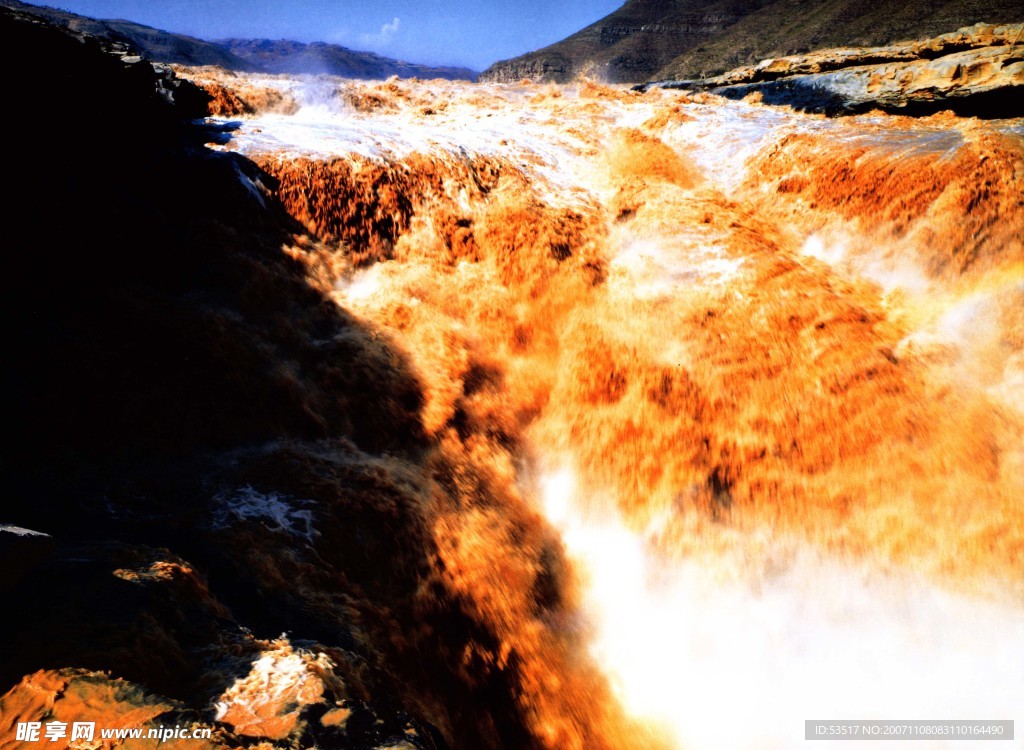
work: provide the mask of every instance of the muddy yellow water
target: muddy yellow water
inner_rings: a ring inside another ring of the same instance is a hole
[[[496,651],[465,657],[515,674],[515,695],[538,745],[553,748],[631,747],[788,748],[801,743],[804,718],[1016,718],[1024,704],[1024,143],[1020,124],[937,116],[915,120],[877,113],[835,121],[747,103],[658,91],[641,94],[584,82],[570,86],[478,86],[441,82],[360,83],[266,78],[227,83],[219,105],[241,123],[227,146],[255,160],[274,179],[265,188],[320,240],[285,248],[309,269],[310,279],[407,353],[424,390],[423,426],[434,439],[439,479],[450,496],[433,528],[447,580],[501,636]],[[564,551],[567,567],[539,576],[551,534]],[[553,618],[544,597],[571,602]]]

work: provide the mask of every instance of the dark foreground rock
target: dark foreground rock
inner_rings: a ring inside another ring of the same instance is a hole
[[[456,470],[424,436],[421,383],[387,335],[349,314],[311,274],[304,256],[344,252],[335,244],[327,248],[289,217],[273,195],[274,180],[249,160],[204,146],[226,136],[198,121],[206,100],[196,89],[121,47],[0,6],[0,66],[9,73],[3,129],[8,197],[2,234],[3,439],[0,592],[9,605],[0,621],[0,746],[10,746],[17,721],[93,721],[108,727],[177,723],[213,728],[212,746],[235,747],[260,739],[286,747],[372,748],[529,747],[537,744],[519,697],[525,680],[498,633],[497,625],[454,588],[436,549],[440,512],[456,513]],[[549,578],[559,554],[552,532],[531,575]],[[507,503],[503,517],[523,528],[537,520]],[[489,496],[480,488],[464,504]],[[535,616],[562,605],[552,599]]]
[[[895,113],[922,114],[948,109],[964,114],[995,117],[1024,116],[1024,44],[1019,44],[1024,24],[996,26],[981,24],[928,40],[876,48],[839,48],[782,58],[765,60],[754,66],[736,69],[720,76],[698,80],[664,81],[637,87],[642,90],[652,86],[712,92],[736,100],[756,93],[764,103],[787,105],[803,111],[831,114],[852,114],[876,108]]]
[[[8,590],[31,572],[34,568],[53,552],[53,540],[49,535],[29,529],[10,525],[0,525],[0,591]]]

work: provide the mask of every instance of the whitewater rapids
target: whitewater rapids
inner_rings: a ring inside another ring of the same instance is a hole
[[[743,102],[654,90],[643,95],[586,82],[570,86],[476,86],[434,81],[373,84],[259,77],[232,85],[250,110],[226,98],[220,123],[235,129],[227,146],[256,161],[277,183],[252,187],[275,195],[324,245],[291,250],[342,306],[392,334],[417,367],[426,392],[425,427],[439,442],[489,470],[488,481],[524,498],[558,535],[574,568],[564,596],[575,598],[580,624],[537,622],[536,629],[577,628],[619,707],[668,746],[682,748],[787,748],[801,746],[806,719],[1014,719],[1024,729],[1024,306],[1024,142],[1020,124],[939,116],[918,120],[876,114],[836,121]],[[560,687],[573,679],[574,659],[548,661],[551,639],[513,628],[504,647],[522,660],[521,700],[540,744],[549,747],[586,747],[577,700],[607,700]],[[489,508],[437,526],[438,543],[460,586],[494,618],[521,617],[516,577],[487,572],[520,542],[498,532]],[[608,747],[634,746],[623,726],[610,719],[598,729]],[[970,748],[978,743],[934,741],[915,746]]]

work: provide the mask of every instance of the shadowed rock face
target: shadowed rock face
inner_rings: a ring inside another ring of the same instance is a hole
[[[671,88],[706,90],[737,100],[756,93],[765,103],[789,105],[804,111],[832,114],[849,114],[875,108],[914,115],[949,109],[962,113],[992,117],[1016,117],[1024,114],[1024,45],[1018,44],[1024,25],[977,25],[929,40],[885,47],[829,49],[798,56],[764,60],[754,67],[740,68],[713,78],[655,84]]]
[[[631,0],[615,12],[558,43],[510,60],[500,61],[481,74],[481,80],[511,82],[526,78],[539,81],[567,81],[582,73],[612,82],[638,82],[655,79],[686,79],[716,74],[763,59],[839,45],[876,45],[935,35],[977,22],[1000,23],[1024,20],[1019,4],[1005,0],[985,0],[970,3],[948,0],[938,3],[886,1],[871,3],[848,0],[826,4],[807,0],[720,0],[708,3],[697,0]]]
[[[20,186],[6,231],[20,251],[8,257],[7,331],[25,368],[14,372],[12,408],[25,425],[20,450],[39,456],[36,440],[63,454],[86,452],[81,458],[160,451],[176,455],[284,435],[316,437],[359,429],[358,413],[308,380],[305,361],[320,373],[314,379],[361,377],[355,369],[329,364],[361,347],[359,340],[331,335],[332,327],[349,325],[342,313],[323,305],[279,248],[290,237],[289,224],[260,195],[261,174],[253,165],[233,157],[210,158],[199,144],[214,136],[186,123],[202,111],[206,98],[196,87],[144,62],[126,62],[91,39],[84,44],[70,35],[3,10],[9,42],[4,61],[13,67],[32,53],[37,63],[31,75],[16,77],[10,92],[32,117],[6,123],[14,142],[25,144],[13,158],[11,175]],[[31,295],[25,283],[45,275],[47,295]],[[407,402],[399,411],[415,409],[414,385],[400,390]],[[285,320],[321,334],[309,338],[290,332]],[[398,419],[411,436],[414,416]],[[226,368],[222,362],[236,358],[241,368]]]

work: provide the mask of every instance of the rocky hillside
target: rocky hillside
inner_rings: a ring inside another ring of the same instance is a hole
[[[191,66],[212,65],[236,71],[279,73],[325,73],[349,78],[366,79],[384,79],[390,77],[465,80],[476,80],[476,72],[465,68],[425,66],[384,57],[371,52],[356,51],[338,45],[322,43],[305,44],[293,41],[256,39],[231,39],[220,42],[211,42],[154,28],[125,20],[99,20],[56,9],[28,4],[15,0],[0,0],[0,5],[23,14],[30,14],[79,35],[85,35],[119,45],[125,50],[139,54],[153,61]]]
[[[215,44],[189,36],[165,31],[125,20],[100,20],[52,8],[28,4],[15,0],[0,0],[0,7],[6,7],[23,14],[30,14],[80,35],[84,35],[121,45],[154,61],[187,65],[213,65],[233,70],[257,70],[252,65]]]
[[[927,3],[920,0],[880,0],[870,3],[859,0],[719,0],[707,3],[702,0],[629,0],[620,9],[560,42],[514,59],[498,62],[482,74],[481,80],[512,81],[527,77],[536,80],[566,81],[583,72],[614,82],[633,82],[669,78],[690,78],[713,75],[766,58],[807,52],[814,49],[847,45],[870,46],[933,36],[979,22],[1002,23],[1024,20],[1024,8],[1014,0],[941,0]]]
[[[275,73],[323,73],[358,79],[384,79],[388,77],[463,80],[476,80],[477,73],[466,68],[450,67],[434,67],[410,63],[381,56],[374,53],[355,51],[339,45],[316,42],[309,44],[286,40],[248,39],[228,39],[218,42],[233,56],[260,70]]]

